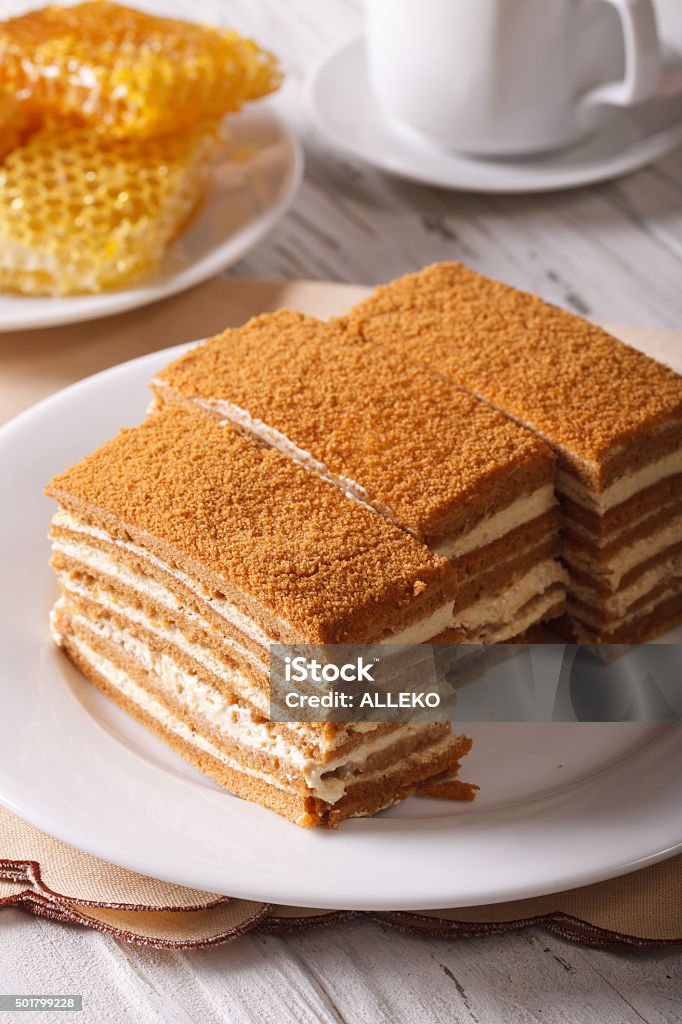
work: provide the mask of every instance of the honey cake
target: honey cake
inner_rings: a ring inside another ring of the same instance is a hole
[[[496,407],[546,440],[555,450],[558,459],[556,486],[562,509],[562,557],[569,570],[568,615],[561,626],[571,637],[588,642],[642,642],[682,620],[682,378],[671,370],[577,316],[499,282],[488,279],[457,263],[435,265],[379,288],[344,319],[371,341],[406,356]]]
[[[115,438],[50,482],[46,492],[60,504],[51,527],[53,562],[62,592],[51,619],[56,642],[95,685],[201,770],[237,794],[268,807],[301,825],[335,825],[346,816],[371,814],[407,796],[421,781],[455,770],[470,741],[452,735],[449,723],[276,723],[268,721],[268,652],[270,643],[417,642],[429,640],[452,620],[455,586],[453,566],[393,524],[271,448],[263,448],[225,424],[180,409],[168,409]]]

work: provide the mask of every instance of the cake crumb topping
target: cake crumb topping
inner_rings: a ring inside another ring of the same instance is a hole
[[[130,530],[165,548],[170,560],[175,552],[196,569],[247,595],[310,642],[339,642],[343,639],[366,639],[397,623],[426,615],[455,588],[455,575],[451,565],[372,510],[344,496],[337,488],[309,473],[272,449],[262,448],[224,422],[216,422],[180,409],[171,409],[153,415],[136,428],[122,430],[118,436],[51,481],[46,492],[66,507],[119,532]]]
[[[426,542],[435,542],[466,524],[468,520],[552,480],[554,456],[545,443],[477,399],[399,354],[372,344],[346,324],[327,324],[296,312],[283,311],[254,318],[242,327],[228,330],[183,355],[159,374],[152,386],[160,402],[199,403],[292,455],[309,468],[319,469]]]
[[[351,311],[347,320],[369,340],[404,354],[482,397],[579,458],[598,464],[623,443],[670,420],[682,420],[682,376],[629,346],[584,319],[456,263],[442,263],[383,286]]]

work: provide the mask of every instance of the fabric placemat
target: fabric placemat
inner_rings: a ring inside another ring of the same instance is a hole
[[[88,926],[136,943],[162,947],[183,948],[213,945],[254,930],[292,930],[365,915],[413,932],[443,937],[481,936],[536,925],[588,946],[633,947],[682,943],[682,855],[609,881],[548,896],[485,906],[434,911],[358,913],[271,905],[198,891],[156,880],[107,863],[51,837],[0,807],[0,907],[16,906],[55,920]],[[189,340],[202,338],[266,311],[288,306],[319,317],[335,316],[363,297],[367,290],[357,286],[319,282],[245,280],[220,277],[179,296],[105,320],[48,329],[0,333],[0,423],[61,387],[122,361]],[[682,333],[643,327],[611,327],[621,338],[680,369]]]

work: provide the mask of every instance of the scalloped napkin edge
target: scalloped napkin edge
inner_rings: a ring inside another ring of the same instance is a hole
[[[163,882],[119,867],[85,853],[50,836],[0,807],[0,908],[15,906],[46,918],[93,928],[133,943],[166,948],[190,948],[221,944],[253,930],[288,931],[366,916],[406,931],[437,937],[473,937],[537,926],[587,946],[626,948],[682,943],[682,855],[612,880],[543,897],[485,906],[418,912],[356,912],[298,908],[232,898]]]

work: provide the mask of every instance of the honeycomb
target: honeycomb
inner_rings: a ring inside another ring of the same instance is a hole
[[[221,137],[217,122],[205,123],[183,132],[146,139],[111,140],[100,136],[81,123],[57,122],[40,127],[25,143],[9,152],[0,168],[0,289],[36,294],[62,295],[97,291],[126,283],[158,264],[167,246],[182,229],[200,200],[207,180],[210,159]]]
[[[77,117],[111,138],[146,138],[188,128],[198,121],[214,119],[239,109],[246,101],[258,98],[276,89],[282,80],[275,57],[233,31],[224,31],[170,19],[160,18],[103,0],[96,0],[68,8],[53,6],[0,23],[0,87],[30,102],[45,113],[59,117]]]

